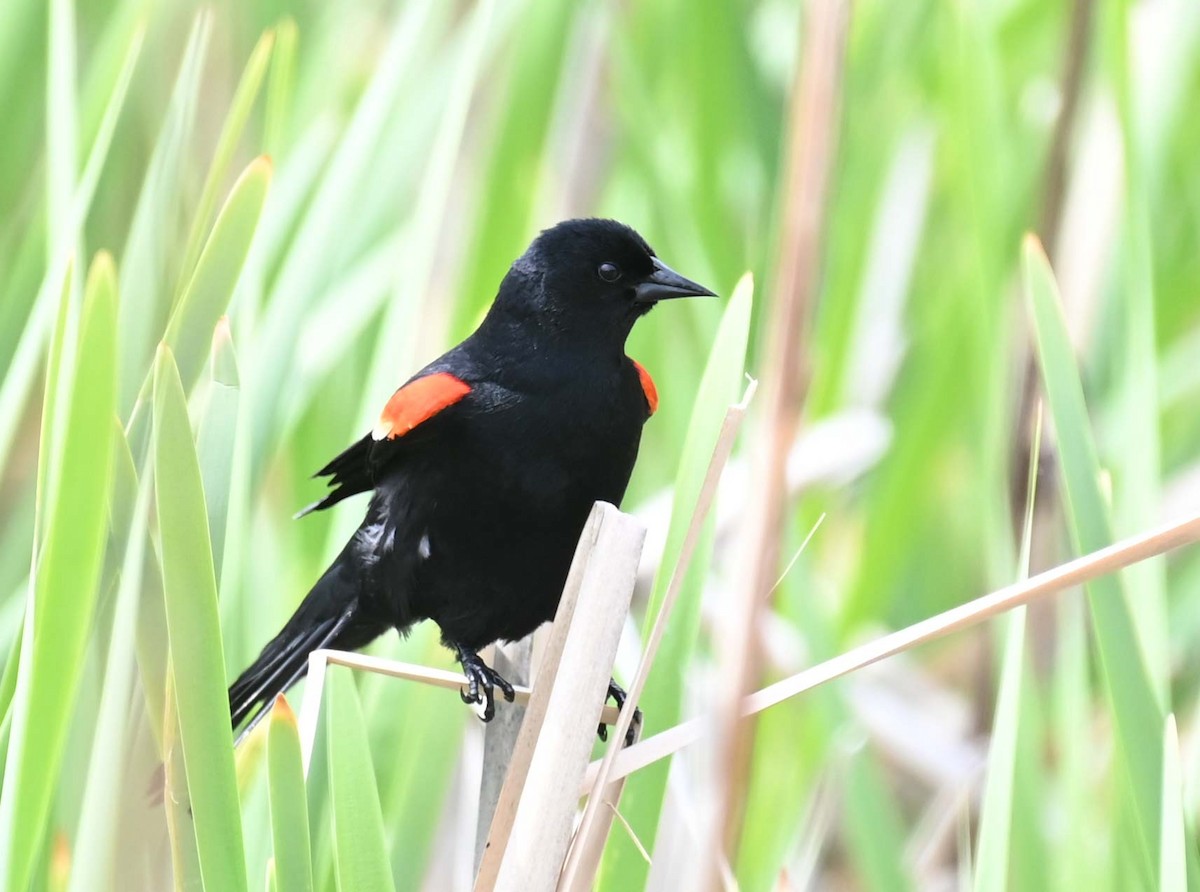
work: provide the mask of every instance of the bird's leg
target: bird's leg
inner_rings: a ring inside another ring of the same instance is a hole
[[[494,716],[494,688],[498,687],[507,701],[511,703],[516,695],[511,684],[493,669],[485,664],[478,653],[460,644],[454,643],[454,648],[468,683],[467,691],[460,690],[460,696],[464,703],[482,704],[484,708],[482,720],[489,723]]]
[[[623,708],[627,698],[626,691],[614,679],[610,679],[606,700],[613,699],[619,712]],[[643,717],[641,710],[635,707],[631,722],[625,737],[625,745],[630,745],[634,742],[638,730],[641,726]],[[607,741],[607,726],[601,722],[598,728],[598,735],[602,741]]]

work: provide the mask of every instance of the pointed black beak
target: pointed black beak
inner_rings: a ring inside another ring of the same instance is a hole
[[[655,303],[661,300],[697,296],[717,296],[714,292],[680,275],[656,258],[652,258],[655,268],[654,272],[635,287],[635,302],[642,304]]]

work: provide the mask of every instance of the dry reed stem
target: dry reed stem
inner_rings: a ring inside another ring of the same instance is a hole
[[[749,504],[741,555],[743,585],[720,648],[723,679],[717,714],[718,721],[714,763],[714,813],[717,817],[710,849],[734,851],[740,833],[753,726],[738,721],[740,701],[757,682],[762,670],[757,643],[758,631],[771,587],[778,574],[780,533],[786,502],[786,460],[797,430],[809,378],[803,354],[809,320],[819,287],[822,236],[837,135],[842,76],[849,17],[846,0],[809,0],[802,30],[801,64],[793,90],[789,118],[786,194],[770,319],[760,445],[752,461],[752,492],[757,498]],[[719,863],[713,858],[703,889],[719,887]]]
[[[465,688],[467,680],[461,673],[346,651],[320,649],[309,655],[308,682],[300,711],[299,724],[306,775],[311,754],[322,697],[325,673],[329,665],[338,665],[362,671],[459,691]],[[514,706],[527,705],[534,692],[529,686],[514,684]],[[610,726],[617,721],[618,711],[615,706],[604,705],[600,721]],[[496,709],[502,710],[505,705],[501,697]]]
[[[485,726],[475,829],[476,842],[471,877],[475,877],[481,862],[493,816],[513,754],[525,713],[524,707],[515,702],[497,710],[495,717]],[[506,649],[498,644],[493,648],[492,667],[511,683],[528,683],[531,679],[533,642],[531,635],[512,644]]]
[[[611,831],[614,819],[619,819],[624,829],[647,862],[651,862],[649,855],[632,827],[620,813],[618,807],[628,778],[620,778],[605,785],[597,795],[594,788],[589,795],[588,804],[593,796],[604,805],[593,825],[593,829],[583,846],[577,831],[568,856],[578,858],[577,872],[579,876],[594,880],[598,872],[604,849]],[[624,741],[624,737],[612,733],[610,737],[610,748],[615,747],[617,741]],[[640,728],[636,728],[634,742],[640,738]],[[561,877],[558,888],[563,889]],[[580,849],[580,854],[575,856],[576,849]],[[584,889],[590,889],[593,885],[586,885]]]
[[[549,687],[563,657],[567,628],[571,623],[581,587],[586,555],[595,545],[599,530],[599,517],[594,507],[580,538],[550,634],[538,661],[537,679],[547,681],[546,689],[537,686],[537,695],[531,698],[493,816],[489,836],[476,878],[476,889],[484,892],[494,886],[528,774],[538,735],[545,720],[549,697]]]
[[[505,892],[551,892],[556,885],[568,847],[578,798],[577,789],[586,771],[619,640],[631,600],[646,528],[610,504],[596,503],[579,547],[559,608],[545,660],[539,668],[530,703],[495,814],[475,889]]]
[[[1200,512],[1181,520],[1118,542],[1017,583],[1005,587],[860,646],[757,691],[741,701],[739,715],[747,718],[786,700],[886,658],[972,626],[1014,608],[1034,602],[1200,540]],[[701,715],[622,750],[614,760],[609,781],[619,779],[671,755],[697,741],[711,724],[709,717]],[[587,792],[599,772],[600,762],[591,764],[580,794]]]
[[[559,882],[559,889],[583,892],[592,887],[596,868],[611,824],[610,812],[602,806],[609,805],[615,812],[620,790],[605,789],[609,783],[608,774],[629,728],[634,709],[641,696],[687,572],[721,477],[747,409],[758,384],[751,379],[740,402],[728,408],[715,444],[698,497],[685,534],[678,560],[672,570],[662,604],[656,617],[637,669],[627,692],[626,709],[622,710],[610,735],[611,742],[598,771]]]
[[[1055,121],[1050,148],[1047,156],[1042,192],[1045,197],[1041,210],[1038,229],[1047,256],[1056,258],[1066,190],[1069,151],[1076,124],[1086,64],[1089,55],[1095,15],[1095,0],[1073,0],[1069,24],[1068,39],[1060,82],[1061,107]]]

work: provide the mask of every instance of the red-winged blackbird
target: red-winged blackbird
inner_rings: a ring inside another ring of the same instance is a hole
[[[300,513],[323,509],[357,493],[374,491],[362,524],[283,628],[229,689],[233,727],[257,712],[255,723],[275,697],[305,675],[308,653],[322,647],[358,649],[393,627],[402,632],[426,617],[440,625],[442,642],[455,652],[469,684],[463,700],[483,704],[485,721],[493,717],[493,687],[512,700],[512,687],[480,659],[478,650],[497,640],[518,640],[553,618],[582,528],[594,501],[621,502],[637,455],[643,425],[657,407],[657,391],[647,371],[624,354],[624,344],[635,322],[663,299],[713,294],[665,266],[635,230],[609,219],[566,220],[540,234],[510,268],[485,319],[471,336],[419,372],[390,397],[374,429],[319,471],[333,491]],[[621,701],[624,693],[614,683],[609,694]]]

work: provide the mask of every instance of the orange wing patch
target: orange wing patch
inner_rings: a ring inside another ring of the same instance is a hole
[[[648,371],[639,363],[635,360],[631,360],[633,363],[639,375],[640,381],[651,415],[657,411],[659,400],[656,387]]]
[[[422,377],[408,383],[396,391],[389,400],[381,414],[372,434],[373,440],[394,439],[404,435],[439,412],[463,399],[471,390],[471,386],[449,373],[441,372]]]

